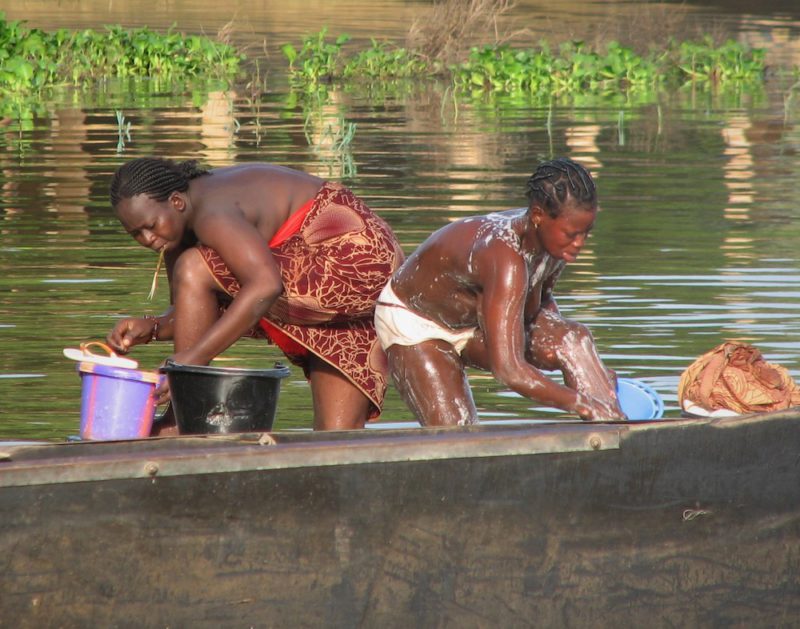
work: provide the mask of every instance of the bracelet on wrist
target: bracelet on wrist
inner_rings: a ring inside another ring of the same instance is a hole
[[[160,325],[159,318],[155,316],[151,315],[145,315],[144,319],[148,320],[152,320],[154,323],[148,343],[158,340],[158,336]]]

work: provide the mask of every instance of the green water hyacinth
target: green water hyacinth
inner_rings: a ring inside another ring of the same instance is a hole
[[[544,47],[540,50],[516,50],[506,46],[488,46],[481,48],[473,48],[467,61],[452,68],[454,80],[457,86],[466,91],[524,91],[534,93],[546,92],[557,95],[586,91],[597,93],[649,90],[669,84],[676,87],[688,81],[712,85],[731,80],[744,81],[760,79],[764,70],[764,54],[762,50],[750,50],[738,43],[728,42],[717,49],[707,40],[699,43],[685,42],[659,54],[643,57],[616,42],[610,42],[604,55],[588,49],[580,42],[564,45],[556,55]]]
[[[7,94],[31,93],[46,87],[65,84],[84,85],[108,77],[161,77],[188,78],[199,76],[218,78],[233,78],[245,57],[229,45],[198,36],[189,36],[171,31],[161,35],[145,27],[130,31],[118,26],[109,26],[104,33],[91,30],[72,31],[63,28],[51,33],[35,28],[27,28],[22,21],[7,21],[4,14],[0,13],[0,89]]]
[[[342,74],[346,78],[391,79],[414,78],[432,71],[432,65],[429,61],[413,51],[400,47],[396,47],[388,42],[382,42],[372,39],[370,48],[359,52],[345,64]]]
[[[313,86],[332,80],[339,72],[339,64],[343,46],[351,38],[347,35],[341,35],[332,42],[326,41],[327,29],[323,29],[318,33],[305,38],[298,50],[291,44],[282,45],[282,51],[289,62],[289,74],[293,84]]]
[[[678,49],[679,58],[677,64],[682,72],[685,79],[712,83],[736,81],[752,81],[761,79],[764,71],[765,50],[759,49],[750,50],[738,43],[730,40],[718,47],[713,46],[711,40],[707,38],[701,42],[682,42]]]
[[[709,37],[697,42],[672,42],[663,49],[643,56],[615,41],[609,42],[602,52],[591,50],[584,42],[569,42],[552,51],[546,43],[535,49],[521,49],[499,44],[472,48],[466,60],[445,68],[440,60],[429,58],[419,52],[372,39],[370,47],[347,57],[342,46],[351,38],[344,34],[332,41],[327,40],[327,29],[305,38],[299,49],[288,43],[282,49],[289,62],[289,72],[292,83],[313,90],[336,81],[378,81],[429,78],[451,78],[458,91],[475,94],[497,92],[557,96],[589,93],[603,95],[652,93],[662,88],[677,88],[687,83],[712,88],[725,83],[758,81],[763,77],[765,52],[731,41],[717,47]]]

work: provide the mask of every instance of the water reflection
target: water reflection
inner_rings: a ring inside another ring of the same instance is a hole
[[[353,179],[357,173],[357,166],[353,155],[352,142],[357,130],[357,123],[348,121],[346,116],[349,108],[343,95],[339,89],[327,92],[325,98],[316,99],[315,105],[306,110],[304,124],[304,134],[308,145],[319,160],[316,165],[309,171],[319,177],[329,179]]]
[[[235,157],[234,146],[234,140],[239,124],[235,116],[234,105],[237,95],[235,91],[210,91],[206,100],[200,107],[199,131],[203,148],[201,156],[205,162],[216,164],[229,163]]]
[[[338,88],[314,97],[293,93],[274,77],[256,89],[195,86],[180,94],[158,86],[144,93],[113,85],[102,93],[65,94],[25,131],[6,125],[0,135],[0,269],[4,289],[0,294],[0,436],[62,438],[77,431],[80,383],[73,364],[62,357],[61,349],[104,336],[117,317],[161,310],[166,306],[163,290],[152,305],[145,300],[155,258],[122,233],[108,209],[107,184],[118,162],[146,154],[199,159],[212,165],[265,159],[347,182],[393,225],[407,251],[454,217],[523,205],[525,181],[540,160],[567,153],[588,166],[598,181],[602,211],[595,231],[580,260],[569,267],[556,292],[561,311],[590,325],[605,359],[621,376],[642,378],[665,397],[668,417],[677,413],[675,393],[680,372],[698,356],[727,338],[747,339],[796,374],[800,373],[798,306],[798,166],[797,104],[777,82],[758,93],[680,93],[640,105],[590,101],[548,105],[502,94],[486,102],[457,98],[443,86],[382,87],[367,93]],[[531,416],[547,412],[505,391],[487,374],[472,373],[476,400],[485,417]],[[303,377],[296,370],[284,386],[276,426],[310,426],[310,395]],[[737,23],[755,25],[742,36],[772,32],[781,56],[797,54],[793,44],[780,33],[798,26],[787,17],[773,22],[741,14]],[[242,341],[222,357],[227,364],[268,366],[281,354],[256,342]],[[382,34],[400,33],[423,3],[384,3],[397,10]],[[170,348],[151,344],[136,355],[144,367],[155,368]],[[409,415],[395,393],[389,393],[385,421],[407,420]],[[77,10],[72,23],[132,12],[115,2],[93,17]],[[120,148],[118,110],[132,126]],[[273,27],[289,29],[287,19],[299,10],[290,6]],[[43,3],[22,1],[35,20]],[[254,15],[276,11],[270,3],[255,4]],[[191,15],[209,17],[210,7],[187,8]],[[342,21],[341,3],[323,4]],[[620,3],[605,3],[603,10],[623,11]],[[564,3],[557,12],[586,3]],[[524,11],[542,10],[524,2]]]

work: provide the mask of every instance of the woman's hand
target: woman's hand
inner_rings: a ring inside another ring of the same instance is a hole
[[[588,395],[578,392],[574,412],[579,415],[582,420],[628,420],[627,416],[621,410],[618,403],[608,403]]]
[[[141,317],[139,318],[128,318],[120,320],[114,327],[108,335],[106,339],[107,343],[113,350],[119,354],[127,354],[131,348],[136,345],[149,343],[153,339],[158,323],[157,319],[153,317]]]
[[[160,405],[164,404],[170,400],[171,396],[168,378],[166,374],[161,374],[161,376],[154,392],[154,394],[156,401],[156,405]]]

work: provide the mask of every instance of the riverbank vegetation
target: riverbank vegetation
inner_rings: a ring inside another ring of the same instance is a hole
[[[104,31],[59,29],[52,32],[27,27],[23,21],[7,21],[0,11],[0,95],[0,118],[27,118],[40,107],[41,95],[44,90],[64,86],[89,87],[110,79],[132,79],[141,78],[183,81],[197,77],[232,80],[247,57],[222,38],[217,40],[195,35],[188,35],[171,30],[166,33],[157,33],[145,27],[131,30],[109,25]]]
[[[329,35],[326,28],[306,37],[299,44],[287,43],[281,48],[287,65],[278,68],[300,92],[323,90],[332,84],[385,86],[391,83],[441,81],[454,94],[475,96],[504,93],[536,95],[547,99],[602,94],[651,93],[688,84],[710,89],[733,84],[759,83],[765,72],[764,52],[733,41],[715,42],[710,36],[691,41],[672,41],[642,53],[615,41],[592,45],[573,40],[552,48],[544,41],[535,47],[520,45],[518,33],[504,33],[498,19],[512,7],[512,0],[444,0],[435,4],[429,20],[412,25],[405,45],[374,39],[358,48],[347,34]],[[230,30],[221,32],[216,39],[173,31],[158,33],[145,27],[131,30],[109,25],[103,31],[59,29],[53,32],[27,27],[23,21],[7,21],[0,11],[0,105],[0,117],[22,119],[41,104],[43,90],[60,86],[87,87],[116,79],[143,79],[177,82],[197,78],[246,83],[254,101],[267,82],[261,76],[262,60],[249,58],[231,43]]]
[[[306,86],[337,81],[417,79],[428,77],[452,81],[457,88],[481,91],[503,90],[546,91],[561,93],[579,90],[625,90],[647,85],[677,85],[690,81],[709,84],[760,79],[764,71],[764,52],[730,40],[716,46],[709,36],[699,41],[670,42],[666,47],[643,55],[612,40],[601,49],[593,49],[582,42],[569,42],[552,51],[546,42],[535,48],[513,47],[501,41],[469,49],[466,58],[454,42],[463,42],[466,28],[490,28],[500,14],[508,9],[508,0],[472,0],[465,18],[456,20],[445,11],[437,18],[438,28],[425,30],[415,24],[408,39],[418,47],[404,47],[388,41],[371,40],[371,45],[359,51],[344,48],[351,38],[345,34],[329,38],[326,28],[307,37],[298,46],[288,43],[282,47],[292,84]],[[104,31],[59,29],[53,32],[27,27],[20,21],[7,21],[0,12],[0,91],[22,93],[62,84],[83,85],[109,78],[149,77],[168,78],[212,77],[233,80],[248,58],[227,41],[171,31],[161,35],[145,27],[131,30],[109,25]],[[495,8],[493,13],[486,9],[487,2]],[[437,5],[443,12],[449,4]]]
[[[513,30],[510,15],[516,4],[515,0],[436,0],[429,13],[412,24],[404,45],[373,40],[367,50],[347,49],[348,35],[338,35],[329,42],[325,29],[304,39],[299,47],[285,44],[282,50],[289,62],[289,76],[294,85],[310,88],[327,83],[435,78],[452,84],[456,91],[475,94],[502,93],[529,93],[554,97],[592,93],[621,93],[676,88],[689,83],[710,88],[732,83],[742,84],[761,80],[765,71],[765,52],[716,35],[692,33],[684,24],[675,21],[675,12],[654,12],[651,7],[644,11],[650,22],[639,20],[632,25],[625,45],[611,34],[595,43],[560,38],[558,45],[543,41],[531,48],[532,35],[525,28]],[[669,34],[677,32],[688,33],[682,41]]]
[[[452,81],[457,90],[475,92],[506,91],[545,92],[556,95],[589,91],[596,92],[678,87],[690,81],[712,87],[723,83],[760,81],[765,69],[763,51],[729,40],[717,46],[708,38],[699,41],[673,42],[665,49],[642,56],[616,42],[607,43],[604,51],[591,50],[583,42],[569,42],[553,52],[546,43],[537,48],[521,49],[505,44],[495,44],[472,48],[466,60],[447,64],[440,59],[385,42],[372,41],[371,47],[347,56],[343,47],[350,39],[345,34],[329,41],[325,30],[304,39],[298,49],[289,43],[282,48],[289,63],[289,75],[294,85],[310,87],[323,83],[351,80],[390,80],[431,77]]]
[[[236,73],[245,56],[228,43],[194,35],[187,35],[173,31],[161,35],[145,27],[131,30],[109,25],[104,32],[90,30],[72,31],[63,28],[50,33],[36,28],[27,28],[23,21],[7,21],[0,11],[0,90],[16,92],[34,91],[47,86],[66,83],[80,85],[111,77],[191,77],[200,75],[220,77],[230,77]]]

